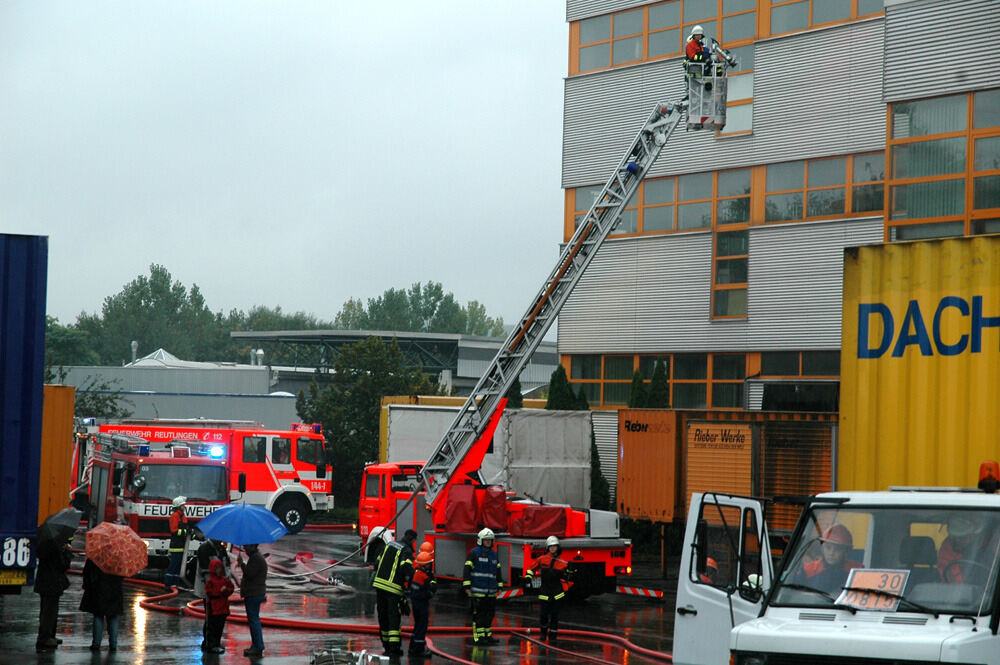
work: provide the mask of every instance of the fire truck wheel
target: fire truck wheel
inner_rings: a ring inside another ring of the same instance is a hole
[[[291,534],[299,533],[304,528],[309,510],[308,506],[304,500],[296,497],[286,497],[279,500],[272,510],[279,518]]]

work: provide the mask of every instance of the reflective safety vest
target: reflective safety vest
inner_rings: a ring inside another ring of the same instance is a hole
[[[473,596],[495,596],[502,583],[501,569],[497,553],[494,549],[476,545],[471,551],[465,563],[463,588],[468,589]]]
[[[168,552],[183,552],[188,534],[189,525],[185,514],[182,507],[173,510],[170,516],[170,525],[171,535],[168,548]]]
[[[412,574],[412,552],[409,546],[395,540],[384,548],[377,562],[372,586],[377,589],[401,596]]]
[[[540,574],[541,584],[538,598],[543,601],[552,600],[561,600],[570,586],[568,579],[567,561],[547,552],[536,560],[524,575],[527,579],[532,580],[536,574]]]

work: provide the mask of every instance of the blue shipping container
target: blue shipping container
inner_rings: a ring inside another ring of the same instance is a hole
[[[0,593],[19,593],[22,586],[33,583],[35,560],[34,546],[37,526],[43,397],[45,323],[48,238],[37,236],[0,234],[0,477],[0,542]]]

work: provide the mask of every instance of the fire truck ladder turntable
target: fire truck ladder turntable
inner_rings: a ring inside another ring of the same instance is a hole
[[[421,470],[426,505],[432,506],[476,441],[486,428],[508,390],[524,369],[595,254],[619,220],[624,209],[682,119],[687,102],[657,104],[587,214],[580,222],[572,238],[564,247],[556,265],[520,322],[511,333],[473,390],[448,430]]]

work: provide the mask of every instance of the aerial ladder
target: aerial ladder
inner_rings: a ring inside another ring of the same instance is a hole
[[[589,264],[620,218],[625,208],[687,111],[689,129],[720,129],[725,123],[725,75],[727,67],[735,66],[735,61],[713,40],[713,62],[696,76],[687,72],[687,97],[685,101],[659,104],[655,106],[587,213],[580,221],[571,239],[564,247],[555,267],[480,379],[420,472],[426,505],[437,510],[436,503],[453,480],[465,476],[483,483],[479,469],[506,402],[505,395],[524,369]]]

